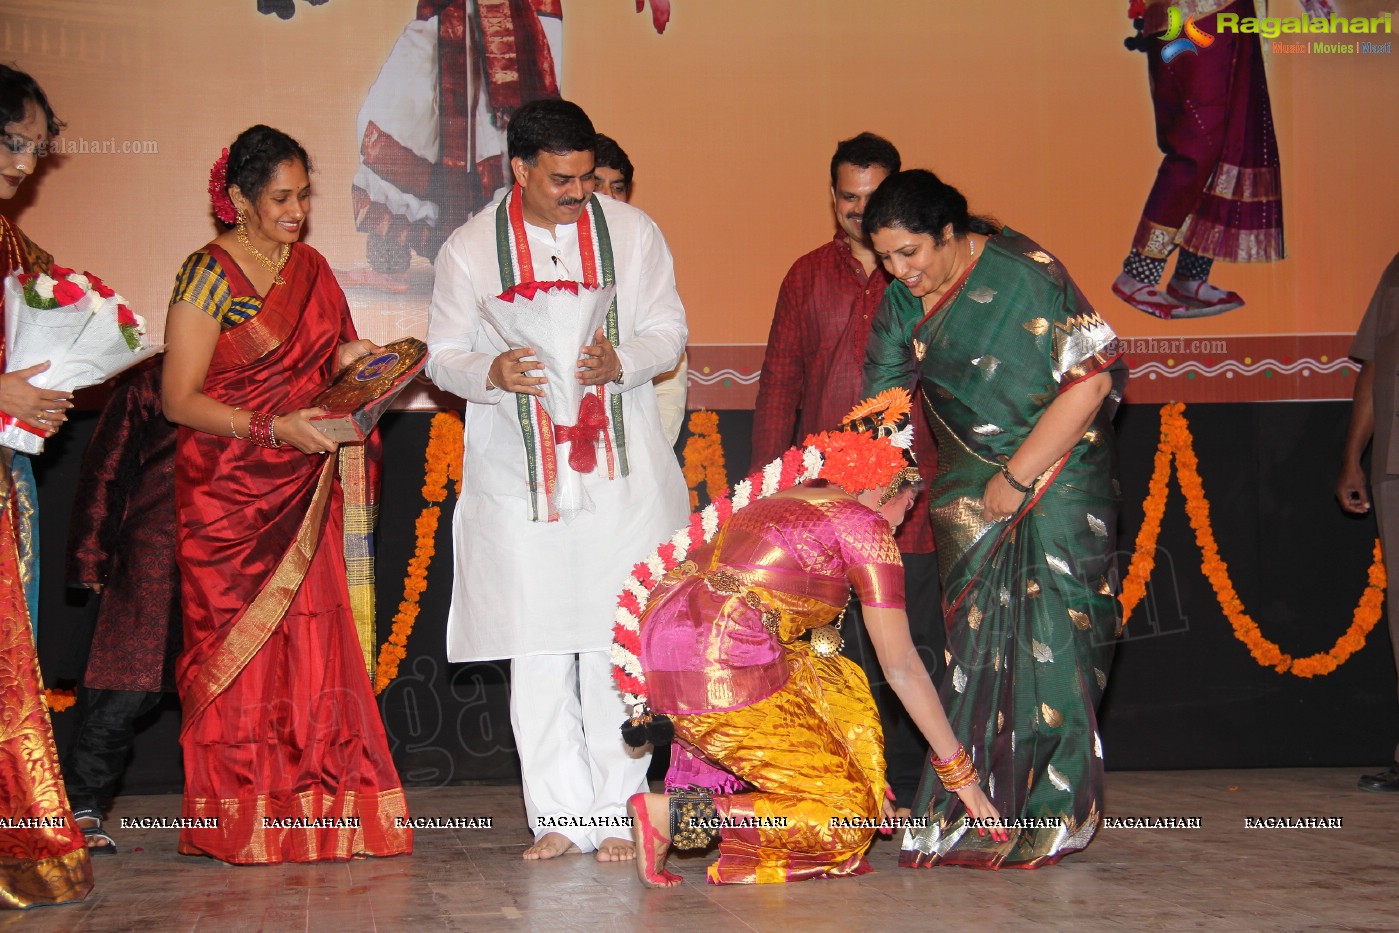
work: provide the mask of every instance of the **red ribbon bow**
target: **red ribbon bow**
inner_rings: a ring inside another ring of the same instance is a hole
[[[577,423],[571,426],[554,423],[554,438],[556,444],[570,443],[571,447],[568,459],[569,466],[576,472],[584,474],[592,472],[596,468],[597,456],[596,445],[608,422],[602,402],[596,394],[588,393],[580,404]]]

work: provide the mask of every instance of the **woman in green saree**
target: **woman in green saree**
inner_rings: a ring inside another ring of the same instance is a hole
[[[908,831],[900,863],[908,866],[1039,867],[1085,847],[1101,822],[1103,763],[1096,715],[1120,622],[1114,558],[1119,491],[1112,417],[1128,374],[1120,343],[1055,258],[1012,229],[969,215],[965,197],[931,173],[915,169],[890,176],[870,199],[864,221],[878,256],[894,278],[872,328],[865,366],[865,396],[893,386],[919,386],[938,445],[938,472],[929,494],[948,625],[948,668],[941,695],[954,731],[970,751],[994,805],[1013,830],[1005,843],[972,831],[956,795],[947,793],[928,767],[912,812],[931,816],[928,828]]]

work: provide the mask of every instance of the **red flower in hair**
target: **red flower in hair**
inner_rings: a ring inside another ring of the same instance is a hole
[[[224,148],[220,157],[213,165],[210,172],[208,189],[214,214],[218,220],[227,225],[235,224],[237,217],[236,210],[227,192],[227,166],[229,153],[227,148]]]

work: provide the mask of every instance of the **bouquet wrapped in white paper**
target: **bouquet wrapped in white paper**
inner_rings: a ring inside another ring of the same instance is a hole
[[[595,508],[581,477],[597,468],[599,449],[609,443],[609,423],[602,392],[581,385],[576,377],[582,348],[592,342],[596,330],[604,325],[616,287],[609,285],[594,289],[575,282],[536,282],[518,285],[499,296],[482,300],[481,314],[486,322],[510,348],[532,347],[548,381],[542,397],[530,398],[547,418],[534,417],[534,441],[542,475],[535,476],[538,511],[568,522],[579,513]],[[569,448],[567,460],[559,457],[555,449],[566,443]]]
[[[69,391],[100,383],[159,351],[160,347],[146,345],[144,321],[127,306],[124,299],[95,276],[55,266],[46,274],[29,273],[9,275],[4,282],[5,320],[5,372],[15,372],[50,360],[51,368],[29,379],[34,386]],[[0,413],[0,444],[32,455],[43,450],[44,433],[11,415]]]

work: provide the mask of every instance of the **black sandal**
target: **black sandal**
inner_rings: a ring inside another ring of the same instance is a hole
[[[85,809],[73,813],[75,822],[82,820],[92,820],[96,825],[88,826],[78,825],[83,835],[90,855],[117,854],[118,849],[114,839],[104,830],[102,819],[99,813],[93,810]],[[93,844],[93,840],[98,840],[97,844]]]

